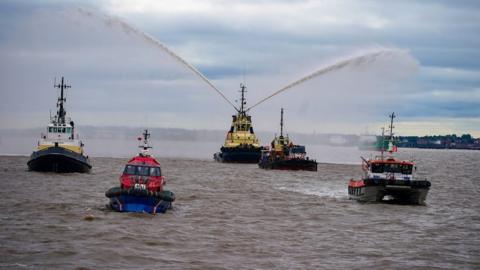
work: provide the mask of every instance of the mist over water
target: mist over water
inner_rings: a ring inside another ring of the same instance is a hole
[[[153,134],[150,142],[153,147],[152,152],[156,157],[163,158],[181,158],[207,160],[213,160],[213,154],[219,151],[224,142],[224,138],[223,134],[218,140],[203,140],[200,138],[196,140],[179,140],[163,139],[159,138],[158,134]],[[137,154],[138,150],[138,142],[135,137],[119,138],[110,134],[105,138],[83,138],[85,154],[91,157],[106,157],[129,158]],[[348,164],[359,164],[361,155],[367,157],[375,152],[361,151],[356,147],[346,146],[330,145],[323,143],[321,144],[309,144],[305,146],[309,157],[323,163]],[[3,134],[0,138],[0,155],[16,155],[29,156],[36,147],[39,135],[35,134],[31,134],[31,136],[13,136]],[[262,145],[267,145],[272,138],[267,138],[261,140]]]

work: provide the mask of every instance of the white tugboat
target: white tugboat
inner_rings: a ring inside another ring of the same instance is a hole
[[[387,157],[384,156],[385,149],[382,147],[381,152],[381,156],[374,159],[367,160],[363,158],[362,168],[364,172],[364,176],[359,180],[350,179],[348,186],[348,193],[350,199],[367,202],[379,202],[389,198],[394,202],[409,204],[417,204],[424,205],[431,183],[425,179],[415,179],[413,173],[415,169],[415,165],[413,161],[395,159],[392,154],[397,151],[393,141],[393,120],[395,116],[393,112],[390,116],[391,120],[390,125],[390,135],[388,144]]]
[[[55,116],[51,117],[50,123],[47,127],[46,134],[42,133],[41,138],[38,142],[37,150],[33,152],[27,164],[29,169],[35,171],[71,172],[89,172],[92,166],[89,160],[88,156],[84,155],[83,144],[78,138],[78,134],[75,134],[75,128],[74,123],[71,119],[66,117],[66,112],[64,108],[64,103],[66,102],[65,91],[69,86],[65,85],[63,76],[59,84],[53,86],[60,89],[60,96],[57,102],[57,112]]]

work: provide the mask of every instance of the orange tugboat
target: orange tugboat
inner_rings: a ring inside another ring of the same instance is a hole
[[[362,179],[358,180],[350,179],[348,186],[348,190],[349,198],[365,202],[380,202],[390,198],[390,201],[406,204],[413,204],[424,205],[431,183],[425,179],[414,179],[413,172],[416,168],[414,162],[405,160],[401,160],[394,158],[393,153],[397,150],[393,140],[393,120],[396,114],[392,113],[390,116],[390,133],[387,152],[387,157],[384,156],[385,149],[381,148],[381,156],[374,159],[367,160],[363,158],[362,167],[364,171],[364,175]]]
[[[289,137],[283,135],[283,107],[281,110],[280,133],[279,137],[275,136],[274,140],[272,141],[270,150],[262,150],[262,153],[259,164],[259,168],[266,169],[291,170],[298,170],[317,171],[317,161],[307,158],[306,155],[305,146],[301,145],[294,145],[292,141],[290,141]]]

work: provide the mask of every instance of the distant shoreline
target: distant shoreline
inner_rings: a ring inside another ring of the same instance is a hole
[[[480,150],[480,146],[474,147],[440,147],[422,146],[398,146],[398,148],[418,149],[427,149],[446,150]]]

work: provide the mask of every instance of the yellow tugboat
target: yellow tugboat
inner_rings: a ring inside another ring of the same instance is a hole
[[[301,145],[295,145],[288,137],[283,135],[283,108],[281,108],[280,132],[280,136],[275,136],[271,144],[271,150],[263,150],[259,164],[258,164],[260,168],[265,169],[288,170],[296,170],[317,171],[317,167],[318,163],[306,156],[305,146]]]
[[[246,86],[242,84],[240,85],[241,99],[240,108],[236,108],[237,114],[232,116],[232,124],[230,129],[226,136],[225,142],[220,151],[214,154],[214,159],[219,162],[242,163],[258,163],[261,155],[261,150],[263,149],[260,145],[259,141],[254,132],[252,125],[251,116],[247,114],[245,108],[246,102],[245,98]]]

